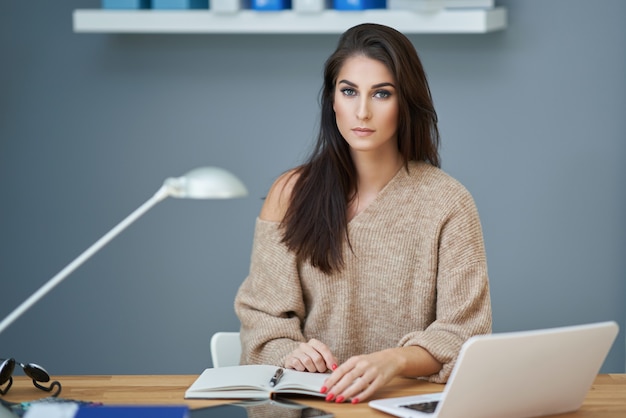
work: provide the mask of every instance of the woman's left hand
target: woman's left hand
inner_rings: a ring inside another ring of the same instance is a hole
[[[387,349],[369,354],[356,356],[350,358],[336,369],[325,381],[321,392],[327,394],[326,400],[340,403],[346,401],[358,403],[369,398],[380,388],[397,376],[427,376],[439,372],[443,365],[438,361],[424,348],[417,346],[407,346]]]
[[[353,356],[337,368],[325,382],[321,392],[327,394],[326,401],[333,401],[339,403],[346,401],[357,403],[370,397],[377,390],[386,384],[393,378],[399,374],[402,368],[399,359],[388,350],[385,350],[365,355]]]

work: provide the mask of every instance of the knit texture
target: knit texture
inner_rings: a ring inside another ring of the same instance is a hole
[[[249,275],[240,287],[235,300],[235,310],[241,322],[242,364],[264,364],[283,365],[285,357],[301,343],[315,338],[327,344],[341,363],[354,355],[365,354],[393,347],[416,345],[423,347],[445,366],[428,380],[441,383],[447,381],[462,344],[472,335],[490,333],[492,321],[486,259],[480,221],[472,196],[461,184],[441,170],[425,163],[411,162],[408,173],[403,167],[377,196],[373,202],[349,222],[348,231],[352,248],[344,244],[345,267],[340,271],[329,276],[308,264],[296,265],[294,254],[281,243],[282,232],[278,223],[257,219]]]

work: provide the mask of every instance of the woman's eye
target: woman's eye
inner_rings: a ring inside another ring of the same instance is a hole
[[[354,96],[356,95],[356,91],[354,89],[350,88],[344,88],[342,89],[341,90],[342,94],[346,96]]]
[[[391,92],[386,90],[380,90],[376,92],[375,91],[374,97],[382,99],[385,99],[391,96]]]

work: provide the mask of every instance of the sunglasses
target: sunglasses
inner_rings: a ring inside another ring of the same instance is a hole
[[[7,359],[0,359],[0,395],[5,395],[11,387],[13,382],[13,372],[16,364],[20,366],[28,377],[32,379],[34,386],[47,392],[51,392],[56,389],[56,391],[49,396],[56,397],[61,391],[61,384],[57,381],[52,381],[50,386],[44,386],[39,383],[47,383],[51,380],[50,376],[44,368],[36,364],[32,363],[24,364],[17,362],[12,357]],[[6,383],[6,387],[2,388]]]

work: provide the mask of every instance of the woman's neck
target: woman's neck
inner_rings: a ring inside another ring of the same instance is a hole
[[[348,204],[348,219],[350,220],[366,208],[397,173],[403,164],[403,159],[397,151],[394,155],[381,156],[380,154],[376,155],[353,155],[353,159],[357,175],[357,189],[352,199]]]
[[[382,155],[363,155],[353,156],[353,159],[357,175],[357,194],[368,193],[372,193],[376,194],[385,187],[390,180],[394,177],[403,164],[403,160],[399,152],[393,154],[381,156]]]

